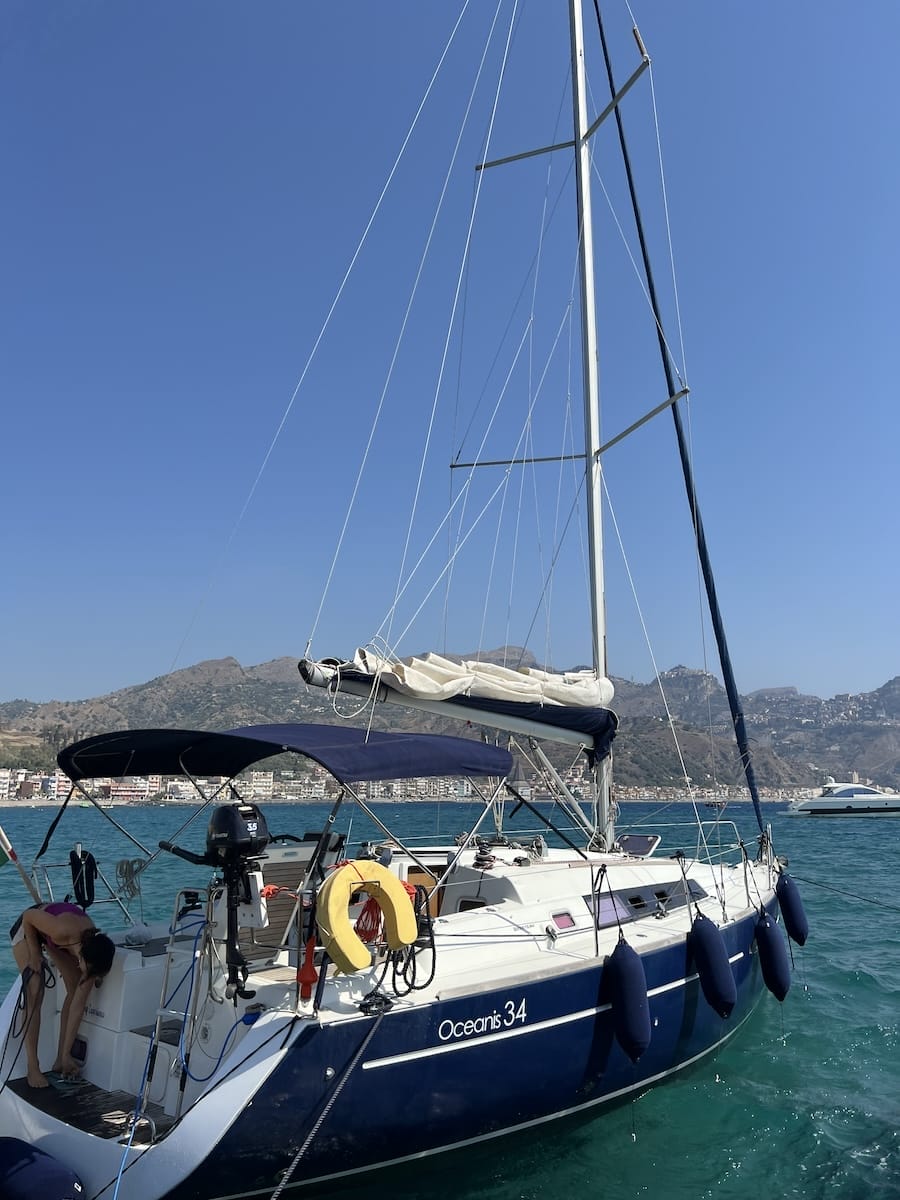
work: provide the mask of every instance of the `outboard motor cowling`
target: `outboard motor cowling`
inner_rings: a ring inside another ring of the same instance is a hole
[[[207,831],[207,860],[211,865],[236,863],[260,856],[270,841],[266,820],[256,804],[245,802],[232,804],[219,806],[212,812]]]

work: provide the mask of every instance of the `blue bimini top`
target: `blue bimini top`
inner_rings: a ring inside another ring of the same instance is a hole
[[[71,780],[156,774],[220,775],[231,778],[261,760],[283,752],[293,752],[317,762],[340,782],[447,776],[508,776],[512,766],[512,755],[506,749],[467,738],[428,734],[380,732],[345,726],[304,723],[247,726],[222,732],[156,729],[110,732],[79,741],[61,750],[56,761]]]

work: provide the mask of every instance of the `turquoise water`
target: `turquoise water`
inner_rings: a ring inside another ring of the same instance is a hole
[[[694,1200],[748,1200],[762,1196],[839,1200],[900,1200],[900,898],[895,880],[900,853],[900,819],[809,819],[785,817],[772,805],[766,811],[779,853],[788,856],[812,926],[807,947],[794,951],[796,968],[792,990],[782,1006],[767,994],[751,1020],[716,1057],[625,1106],[578,1125],[559,1125],[385,1176],[366,1187],[370,1196],[413,1194],[433,1200],[466,1197],[490,1200],[572,1200],[576,1198]],[[95,810],[76,808],[64,816],[46,859],[63,862],[76,839],[96,855],[102,871],[114,877],[117,859],[137,855]],[[446,836],[471,827],[472,811],[461,805],[379,805],[378,816],[407,837],[431,829],[435,817]],[[0,809],[0,820],[24,863],[31,864],[52,816],[51,809]],[[173,835],[187,813],[151,807],[127,811],[127,827],[149,846]],[[157,867],[163,901],[145,908],[144,917],[167,916],[173,886],[203,882],[207,873],[166,855]],[[318,829],[325,810],[319,806],[271,806],[266,811],[271,833]],[[16,871],[10,864],[0,874],[0,919],[6,928],[29,901]],[[725,815],[752,841],[755,824],[750,806],[733,805]],[[655,810],[641,805],[626,805],[619,828],[634,828]],[[378,833],[358,815],[351,830],[351,844]],[[16,978],[10,953],[0,963],[0,984],[5,990]],[[196,851],[203,849],[203,826],[175,840]],[[94,910],[98,925],[115,924],[108,911]],[[535,1086],[540,1087],[541,1062],[534,1061]]]

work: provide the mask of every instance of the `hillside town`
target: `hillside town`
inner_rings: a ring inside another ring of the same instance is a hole
[[[237,782],[241,798],[260,804],[328,802],[338,794],[338,784],[326,771],[314,764],[305,772],[255,770],[246,772]],[[92,781],[89,792],[75,788],[75,796],[84,801],[93,800],[102,805],[197,804],[197,793],[182,776],[152,775]],[[425,778],[401,783],[375,782],[358,784],[360,797],[373,802],[398,802],[420,800],[456,802],[471,800],[475,793],[471,782],[462,778]],[[72,788],[72,783],[62,771],[36,772],[14,767],[0,769],[0,805],[62,804]],[[666,803],[692,800],[703,803],[747,800],[746,790],[734,787],[640,787],[616,787],[616,799],[619,803],[647,801]],[[216,776],[196,780],[203,797],[214,797],[229,785],[228,778]],[[764,789],[761,799],[769,801],[784,801],[808,795],[810,789]],[[518,783],[517,788],[526,799],[541,801],[553,799],[533,780]],[[565,783],[578,795],[582,774],[576,767],[561,773]]]

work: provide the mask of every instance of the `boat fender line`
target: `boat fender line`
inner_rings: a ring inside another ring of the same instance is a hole
[[[0,1137],[0,1195],[6,1200],[33,1200],[38,1197],[42,1200],[84,1200],[87,1194],[79,1177],[55,1158],[35,1146],[14,1137]]]
[[[755,936],[763,980],[767,988],[780,1002],[785,999],[791,984],[789,960],[785,941],[775,920],[767,912],[763,912],[756,923]]]
[[[651,1028],[645,971],[639,955],[620,935],[617,946],[604,965],[604,973],[612,1012],[615,1038],[632,1063],[636,1063],[650,1044]]]
[[[783,873],[779,875],[775,889],[786,931],[791,939],[799,946],[804,946],[808,937],[809,926],[799,891],[793,878]]]
[[[719,928],[713,921],[699,912],[693,922],[687,938],[689,953],[697,972],[704,997],[712,1009],[723,1019],[729,1017],[737,1001],[737,989],[724,938]]]
[[[372,962],[371,952],[352,927],[348,913],[351,896],[357,891],[365,891],[377,900],[383,915],[386,941],[391,950],[398,950],[415,942],[418,930],[414,909],[405,886],[396,875],[375,860],[353,860],[338,866],[320,887],[317,897],[317,922],[323,946],[339,972],[349,974],[369,968]]]

